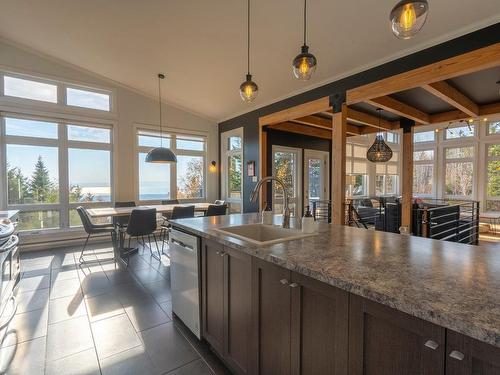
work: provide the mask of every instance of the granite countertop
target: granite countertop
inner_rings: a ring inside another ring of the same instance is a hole
[[[174,226],[199,236],[217,241],[225,245],[369,299],[493,345],[500,347],[500,248],[474,246],[337,225],[320,224],[318,235],[262,247],[222,234],[213,228],[260,222],[258,213],[176,220],[172,222]],[[282,220],[276,217],[277,224]]]

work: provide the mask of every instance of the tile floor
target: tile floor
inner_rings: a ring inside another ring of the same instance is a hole
[[[60,249],[52,251],[26,253],[21,256],[22,278],[16,293],[18,307],[15,316],[2,333],[4,338],[0,346],[0,374],[115,375],[183,374],[198,375],[228,373],[214,355],[187,330],[185,326],[172,316],[170,298],[169,259],[163,255],[161,263],[150,256],[149,249],[143,249],[131,259],[128,269],[112,261],[112,248],[108,245],[95,245],[86,255],[86,260],[93,261],[83,266],[77,264],[80,248]]]

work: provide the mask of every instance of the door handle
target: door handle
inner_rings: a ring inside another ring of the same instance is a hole
[[[288,285],[292,288],[295,288],[299,286],[300,285],[294,282]]]
[[[280,283],[284,285],[288,285],[289,283],[290,282],[286,279],[282,279],[281,278]]]
[[[426,341],[424,345],[429,348],[433,350],[436,350],[439,346],[439,344],[432,340],[427,340],[429,341]]]
[[[449,356],[454,359],[461,361],[463,360],[465,356],[464,355],[463,353],[459,351],[454,350],[450,352]]]

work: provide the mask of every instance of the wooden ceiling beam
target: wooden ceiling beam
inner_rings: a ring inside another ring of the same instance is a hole
[[[312,126],[329,129],[333,128],[332,127],[332,121],[331,119],[327,119],[317,116],[309,115],[311,116],[306,116],[295,119],[290,120],[291,122]]]
[[[346,96],[346,101],[348,105],[364,102],[370,99],[385,96],[390,94],[423,86],[423,85],[444,80],[463,75],[495,67],[500,65],[500,42],[486,47],[482,48],[431,64],[361,86],[347,91]]]
[[[425,84],[421,87],[425,90],[441,99],[447,103],[470,116],[479,116],[479,106],[475,103],[468,97],[445,81],[439,81],[433,83]]]
[[[392,123],[384,119],[380,119],[376,116],[362,112],[356,110],[348,107],[347,112],[347,118],[349,121],[375,128],[385,130],[390,130],[394,129]]]
[[[326,139],[332,139],[332,132],[331,128],[329,129],[320,128],[292,122],[282,122],[284,123],[274,124],[268,125],[267,128],[282,131],[304,135]]]
[[[430,120],[428,114],[388,96],[384,96],[380,97],[366,100],[366,102],[374,106],[379,107],[383,109],[398,115],[415,121],[421,124],[429,124]]]
[[[279,111],[259,118],[259,125],[262,126],[279,123],[285,122],[301,117],[310,115],[321,112],[326,111],[330,108],[330,102],[329,97],[324,97],[319,99]]]
[[[430,124],[437,124],[445,122],[456,121],[467,119],[478,116],[471,116],[464,112],[459,110],[452,110],[454,111],[449,111],[430,115]],[[479,116],[486,116],[496,114],[500,114],[500,102],[483,105],[479,105]]]

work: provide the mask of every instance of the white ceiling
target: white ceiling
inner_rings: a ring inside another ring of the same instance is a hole
[[[319,64],[314,78],[308,82],[295,81],[290,66],[292,58],[299,52],[302,34],[301,13],[303,0],[252,0],[252,40],[251,71],[260,89],[258,98],[251,104],[244,103],[239,99],[238,89],[246,74],[246,2],[242,0],[10,0],[0,0],[0,35],[8,39],[124,84],[152,96],[157,94],[156,72],[166,72],[165,91],[169,102],[216,120],[223,120],[364,69],[500,21],[499,0],[430,0],[430,13],[424,29],[412,40],[404,41],[396,39],[389,30],[388,15],[396,0],[309,0],[309,50],[317,56]]]

